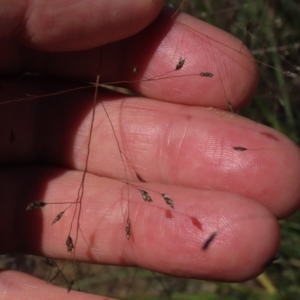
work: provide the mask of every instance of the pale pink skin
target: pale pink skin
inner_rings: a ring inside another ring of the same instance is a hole
[[[173,12],[166,10],[151,26],[136,34],[154,20],[161,8],[162,1],[63,1],[32,1],[13,3],[1,0],[0,5],[0,52],[1,56],[0,73],[4,74],[30,70],[53,75],[95,81],[98,72],[102,82],[126,81],[125,85],[140,93],[145,98],[133,98],[100,90],[98,97],[105,103],[122,149],[136,170],[148,183],[139,183],[130,166],[124,167],[111,127],[101,105],[97,104],[80,223],[86,242],[79,236],[75,259],[100,263],[140,266],[175,276],[224,281],[242,281],[255,277],[264,270],[264,266],[278,251],[280,233],[277,219],[289,216],[299,208],[300,157],[298,148],[284,136],[272,129],[228,112],[225,93],[235,108],[242,107],[250,100],[255,91],[258,76],[255,62],[245,48],[239,53],[241,42],[224,32],[184,14],[180,14],[173,20],[169,19]],[[55,225],[51,225],[52,220],[65,206],[50,205],[40,210],[24,211],[29,202],[41,199],[46,202],[75,201],[84,169],[92,110],[93,89],[85,89],[37,101],[24,101],[0,107],[0,162],[8,164],[0,169],[0,229],[1,253],[19,251],[57,258],[69,258],[65,243],[69,231],[73,207]],[[0,299],[26,299],[63,299],[97,299],[101,297],[74,292],[67,294],[65,290],[18,272],[0,271]],[[43,79],[25,80],[13,83],[1,80],[1,98],[7,101],[20,98],[27,94],[46,94],[57,90],[72,89],[73,85]],[[187,76],[149,81],[141,80],[164,74],[176,66],[180,57],[187,59],[177,74],[212,72],[214,77]],[[135,181],[153,196],[153,204],[144,203],[139,192],[119,181]],[[174,201],[175,210],[168,207],[160,196],[150,190],[168,194]],[[125,231],[128,208],[131,224],[131,237],[127,241]],[[206,250],[201,249],[213,232],[217,233]],[[104,46],[101,51],[96,47],[131,36],[130,38]],[[10,144],[9,135],[13,125],[15,141]],[[247,147],[247,151],[236,151],[232,147]],[[139,72],[132,72],[137,65]]]

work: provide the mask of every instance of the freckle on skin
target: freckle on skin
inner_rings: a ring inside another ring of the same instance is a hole
[[[166,217],[169,219],[172,219],[173,217],[173,215],[171,211],[170,210],[166,210],[165,215],[166,213]]]
[[[247,149],[247,148],[240,146],[236,146],[232,148],[235,150],[242,151],[246,151]]]
[[[197,218],[193,217],[191,217],[191,220],[194,226],[196,226],[198,229],[203,230],[202,225]]]
[[[202,250],[206,250],[214,239],[216,237],[217,233],[215,231],[205,242],[202,247]]]

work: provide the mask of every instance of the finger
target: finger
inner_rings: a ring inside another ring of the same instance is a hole
[[[175,11],[165,10],[150,26],[140,33],[126,40],[99,48],[81,52],[67,53],[48,53],[38,52],[28,53],[26,63],[29,69],[42,73],[91,81],[95,81],[98,74],[102,83],[116,83],[125,85],[139,93],[148,97],[165,101],[222,108],[229,109],[225,99],[229,99],[235,109],[239,108],[251,99],[255,91],[257,83],[257,68],[252,56],[243,46],[241,41],[219,29],[185,14],[181,14],[175,19],[170,18]],[[186,59],[181,69],[175,70],[181,58]],[[209,73],[211,77],[199,75]]]
[[[9,300],[20,299],[20,295],[22,295],[22,299],[26,299],[37,300],[42,299],[46,300],[59,299],[70,299],[75,300],[79,299],[90,300],[108,300],[112,298],[110,298],[93,295],[88,295],[84,293],[76,291],[72,291],[71,293],[67,293],[65,288],[63,288],[49,284],[44,281],[20,272],[12,271],[8,271],[0,270],[0,288],[2,296],[2,300]]]
[[[111,95],[101,91],[99,100],[106,99],[105,105],[111,124],[100,102],[96,107],[88,167],[88,171],[98,175],[125,180],[137,180],[137,173],[148,182],[159,182],[195,188],[218,190],[237,193],[259,201],[280,218],[292,214],[299,206],[300,188],[298,182],[300,174],[300,161],[298,148],[289,140],[278,132],[234,114],[228,114],[215,110],[191,107],[185,107],[175,104],[164,103],[138,98],[129,98],[119,95]],[[92,96],[75,90],[68,101],[64,94],[54,99],[45,98],[39,102],[23,102],[20,108],[8,106],[3,107],[1,121],[2,135],[1,140],[6,141],[0,149],[3,163],[16,163],[43,162],[81,170],[85,168],[88,141],[90,134],[92,103]],[[10,138],[12,127],[15,140],[12,144]]]
[[[227,281],[241,281],[254,277],[263,271],[267,261],[277,253],[279,244],[279,227],[273,215],[260,204],[247,198],[234,194],[210,191],[204,191],[157,184],[141,184],[143,189],[148,190],[153,200],[152,204],[144,202],[138,190],[118,181],[102,178],[87,174],[79,219],[75,216],[75,221],[70,229],[73,214],[75,209],[75,204],[53,225],[51,225],[56,215],[65,209],[67,205],[47,205],[39,210],[25,211],[28,202],[37,199],[54,203],[76,200],[83,173],[42,167],[34,168],[7,169],[2,181],[6,183],[3,188],[7,196],[3,201],[8,205],[13,202],[18,206],[18,218],[13,231],[21,247],[31,253],[57,258],[74,259],[67,251],[66,240],[69,235],[72,239],[76,250],[76,259],[98,263],[125,265],[136,265],[176,276]],[[161,196],[153,191],[167,194],[173,197],[174,210],[166,204]],[[0,219],[1,223],[8,225],[12,220],[6,212]],[[126,240],[127,217],[130,221],[130,237]],[[215,236],[209,245],[204,246],[214,232]],[[16,192],[12,194],[7,187],[14,185]],[[12,245],[10,240],[4,239],[5,244]],[[76,245],[76,233],[80,234]],[[78,219],[80,228],[76,224]]]
[[[118,40],[127,37],[136,33],[148,25],[157,15],[161,9],[163,1],[84,1],[80,0],[72,1],[64,1],[63,4],[59,1],[45,1],[31,2],[24,4],[16,2],[13,6],[1,0],[1,19],[4,25],[0,32],[0,37],[14,36],[14,42],[18,38],[18,42],[31,48],[48,51],[72,51],[88,49]]]
[[[157,15],[161,9],[162,1],[83,1],[79,0],[73,1],[64,1],[63,4],[59,1],[32,1],[28,3],[22,1],[11,3],[5,0],[0,0],[1,9],[0,14],[0,55],[3,59],[0,62],[0,73],[5,75],[20,72],[34,72],[34,68],[38,65],[40,51],[74,51],[88,49],[125,38],[136,33],[141,30],[151,22]],[[47,61],[48,53],[42,52],[42,56]]]

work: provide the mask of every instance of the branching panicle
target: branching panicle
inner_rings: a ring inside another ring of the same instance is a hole
[[[50,283],[57,278],[58,275],[62,272],[62,268],[58,268],[54,273],[53,276],[47,281]]]
[[[66,244],[68,252],[72,252],[75,248],[74,247],[73,241],[71,237],[72,236],[68,236],[66,240]]]
[[[202,247],[202,250],[207,250],[211,243],[215,238],[217,234],[217,232],[214,232],[214,234],[213,232],[205,242]]]
[[[73,286],[75,281],[74,280],[73,278],[69,283],[68,281],[68,288],[67,286],[68,290],[68,294],[70,292]]]
[[[67,247],[67,251],[74,255],[74,264],[75,262],[75,253],[77,245],[78,233],[81,229],[79,224],[82,204],[82,199],[84,192],[85,178],[87,174],[92,133],[95,114],[95,108],[97,100],[98,87],[100,87],[99,76],[94,87],[96,87],[95,91],[93,112],[91,124],[84,171],[78,194],[77,200],[71,204],[76,204],[76,209],[72,221],[69,233],[65,242]],[[224,93],[224,97],[230,111],[234,112],[233,106],[227,95],[225,87],[222,81],[222,73],[217,65],[217,73],[214,74],[210,72],[200,72],[198,68],[194,74],[188,74],[187,69],[190,66],[185,65],[184,74],[181,72],[175,72],[183,68],[186,58],[180,57],[174,69],[175,63],[171,65],[171,69],[162,75],[151,78],[147,78],[143,77],[142,81],[162,80],[172,78],[180,78],[186,76],[194,76],[200,81],[204,82],[215,76],[214,81],[220,78]],[[149,194],[155,194],[158,198],[157,194],[163,197],[164,201],[170,208],[175,209],[173,199],[171,199],[169,195],[148,189],[145,190],[136,184],[130,183],[127,174],[126,168],[128,164],[124,165],[126,160],[134,171],[134,166],[126,156],[124,151],[120,145],[118,138],[115,132],[113,124],[103,103],[101,103],[104,111],[108,118],[113,131],[124,167],[125,171],[125,180],[121,182],[126,183],[128,189],[133,188],[139,191],[144,201],[148,203],[154,202],[152,198]],[[129,191],[128,193],[127,219],[123,217],[122,221],[124,229],[124,220],[126,219],[126,225],[125,229],[126,239],[129,240],[132,234],[131,229],[132,231],[129,215]],[[203,244],[198,246],[201,250],[207,250],[216,238],[219,231],[210,234]],[[30,210],[43,207],[47,204],[59,204],[57,203],[48,203],[41,201],[33,201],[26,208],[26,210]],[[55,272],[49,281],[52,282],[59,274],[63,274],[63,267],[51,264],[57,268]],[[195,217],[191,217],[192,224],[199,229],[203,231],[202,224]],[[167,217],[171,219],[177,212],[176,211],[172,211],[164,206],[162,209],[168,213]],[[231,146],[230,149],[242,152],[248,150],[248,148],[241,146]],[[60,220],[66,210],[65,210],[58,213],[52,222],[52,225]],[[289,71],[283,71],[284,75],[295,79],[298,75]],[[71,290],[75,280],[73,279],[67,283],[68,292]],[[136,177],[139,182],[146,183],[142,176],[136,173]],[[11,144],[15,141],[15,137],[13,130],[11,130],[10,140]],[[73,221],[77,223],[76,234],[72,231]],[[139,73],[139,68],[135,66],[131,69],[133,73]],[[183,215],[190,216],[190,212],[187,213],[179,212],[177,213]],[[210,45],[212,52],[218,48]],[[246,26],[246,30],[247,32],[250,25],[249,21]],[[125,79],[124,83],[136,82],[134,81],[126,81]],[[202,36],[209,38],[209,35],[203,34]],[[42,96],[35,96],[31,99],[39,98]],[[122,205],[122,214],[125,216]],[[210,40],[217,43],[217,41],[213,39]],[[87,87],[82,87],[78,89],[84,89]],[[188,28],[189,27],[183,24],[182,25]],[[74,241],[71,237],[71,231]],[[223,45],[221,42],[219,45]],[[198,78],[202,77],[206,78]]]
[[[30,210],[40,208],[44,208],[42,207],[46,206],[47,203],[46,203],[42,201],[33,201],[35,202],[31,202],[26,208],[26,210]]]
[[[232,104],[229,99],[226,98],[226,102],[231,112],[234,113],[234,110]]]
[[[299,77],[298,76],[298,74],[288,71],[284,71],[283,74],[288,77],[295,78]]]
[[[233,149],[239,151],[244,151],[249,150],[247,148],[240,146],[234,146]]]
[[[127,218],[125,231],[126,233],[126,239],[129,240],[131,235],[131,227],[130,220],[131,219]]]
[[[143,178],[142,176],[141,178],[141,175],[137,173],[136,174],[137,179],[141,182],[146,182]]]
[[[143,190],[139,190],[145,202],[149,202],[147,203],[153,202],[152,198],[150,196],[147,191]]]
[[[63,211],[58,214],[57,215],[52,222],[52,225],[56,223],[56,222],[60,220],[63,215],[65,211]]]
[[[214,76],[213,73],[209,72],[201,72],[200,75],[202,77],[209,77],[210,78]]]
[[[175,70],[180,70],[183,66],[185,62],[185,58],[180,57],[179,61],[176,66]]]
[[[164,200],[168,206],[169,205],[173,210],[174,208],[174,204],[172,199],[166,194],[161,194],[164,199]]]

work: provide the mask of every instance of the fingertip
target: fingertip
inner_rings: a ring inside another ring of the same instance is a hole
[[[222,81],[221,85],[223,90],[223,94],[226,101],[220,101],[220,105],[219,108],[229,110],[231,109],[228,104],[229,101],[232,106],[233,112],[241,108],[251,101],[256,92],[259,80],[259,70],[255,59],[249,49],[239,40],[235,37],[235,46],[226,49],[226,57],[224,65],[228,64],[224,69],[221,62],[225,60],[221,57],[223,52],[218,52],[218,56],[216,60],[221,63],[219,67],[218,65],[220,80]],[[240,51],[235,50],[240,46]]]
[[[234,110],[238,109],[248,103],[252,98],[256,92],[259,76],[257,63],[250,50],[244,45],[243,41],[231,34],[221,29],[196,18],[192,18],[188,15],[183,13],[178,15],[175,22],[183,26],[185,30],[189,30],[194,39],[194,44],[195,54],[192,58],[195,65],[198,65],[199,73],[207,73],[208,70],[213,76],[212,80],[202,78],[206,85],[205,92],[201,99],[201,105],[211,107],[229,110],[228,101]],[[194,47],[189,44],[182,47]],[[195,87],[200,86],[195,83]]]
[[[280,243],[280,230],[279,225],[275,217],[267,210],[262,207],[256,207],[257,203],[253,202],[253,206],[248,202],[246,212],[233,209],[236,216],[230,224],[226,225],[218,231],[213,232],[207,236],[203,243],[202,250],[203,258],[211,261],[206,275],[207,279],[212,280],[230,282],[241,282],[255,278],[264,271],[268,267],[268,263],[277,255]]]
[[[151,217],[148,212],[147,218],[142,218],[144,226],[138,226],[138,220],[136,220],[134,229],[135,239],[131,242],[135,263],[147,268],[175,276],[230,282],[240,282],[255,278],[265,270],[267,262],[277,254],[280,242],[280,229],[277,221],[273,214],[262,205],[253,200],[242,196],[229,193],[204,191],[198,192],[186,190],[183,203],[176,202],[176,211],[166,214],[162,211],[162,217],[158,211]],[[156,218],[160,220],[166,219],[163,226],[157,224]],[[151,225],[148,230],[145,225],[148,221]],[[139,227],[143,227],[141,236]],[[178,227],[173,226],[178,223]]]
[[[237,109],[249,101],[255,92],[258,80],[258,73],[256,62],[253,57],[240,40],[228,33],[207,23],[183,13],[173,16],[175,11],[165,8],[157,19],[152,24],[139,34],[126,41],[126,58],[122,66],[123,79],[129,82],[130,87],[146,97],[180,103],[228,109],[227,100],[232,104],[233,108]],[[178,69],[177,66],[180,60],[184,60],[184,65]],[[140,72],[133,72],[136,67]]]

